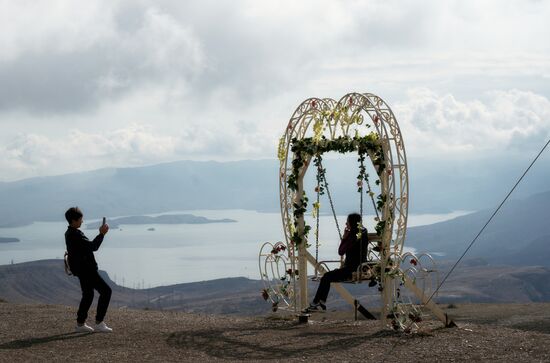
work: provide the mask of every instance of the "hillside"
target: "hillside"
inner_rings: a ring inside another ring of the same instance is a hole
[[[111,334],[73,333],[76,308],[57,305],[25,305],[0,303],[0,361],[11,362],[46,361],[88,362],[109,361],[118,362],[167,361],[263,361],[268,360],[290,362],[317,361],[346,361],[350,362],[381,361],[423,362],[427,361],[452,362],[491,361],[496,362],[541,362],[550,360],[550,347],[547,343],[549,338],[550,304],[504,305],[467,305],[447,310],[457,317],[458,327],[444,329],[438,321],[425,320],[417,333],[407,334],[387,330],[376,321],[352,321],[351,317],[330,313],[313,315],[309,324],[297,324],[295,318],[279,318],[269,315],[250,317],[233,317],[175,312],[110,309],[106,319],[115,331]]]
[[[486,229],[469,252],[469,256],[481,257],[493,264],[511,264],[515,266],[524,266],[535,265],[550,266],[550,226],[548,222],[550,214],[550,192],[544,192],[522,199],[511,200],[507,202]],[[461,255],[472,240],[494,211],[492,209],[473,213],[447,221],[425,226],[411,227],[407,232],[406,245],[424,251],[439,252],[444,254],[447,258]]]
[[[148,289],[133,289],[117,285],[104,272],[100,271],[103,277],[113,290],[112,305],[118,307],[129,307],[159,309],[176,309],[191,312],[206,312],[228,314],[253,314],[265,312],[270,307],[260,298],[261,282],[244,278],[229,278],[199,282],[157,287]],[[10,265],[0,266],[0,298],[11,302],[77,305],[81,296],[78,278],[64,274],[63,260],[43,260]]]
[[[263,287],[261,281],[239,277],[157,287],[149,289],[131,289],[117,285],[102,271],[105,279],[113,289],[112,306],[121,307],[174,310],[197,313],[211,313],[231,315],[261,315],[271,310],[271,305],[262,299],[260,292]],[[467,303],[472,302],[505,303],[550,302],[550,269],[542,267],[525,267],[489,266],[481,264],[476,260],[467,260],[464,266],[455,270],[440,291],[435,300],[442,303]],[[13,303],[36,303],[59,304],[76,306],[80,299],[80,288],[77,278],[64,275],[62,260],[45,260],[17,264],[0,266],[0,298]],[[344,286],[353,294],[369,309],[379,307],[379,291],[375,288],[370,288],[365,284],[348,284]],[[351,307],[331,290],[328,307],[334,311],[350,311]],[[309,285],[309,294],[313,296],[318,283],[311,281]],[[449,266],[441,263],[442,274]]]

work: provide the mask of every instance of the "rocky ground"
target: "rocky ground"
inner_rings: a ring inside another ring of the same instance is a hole
[[[85,334],[73,332],[75,307],[49,305],[0,303],[0,361],[12,362],[45,361],[199,361],[304,361],[308,360],[341,361],[416,362],[441,361],[550,362],[550,304],[492,304],[458,305],[446,310],[458,323],[458,328],[443,328],[439,321],[425,320],[420,326],[420,330],[410,334],[401,333],[382,328],[379,321],[354,321],[352,312],[331,312],[312,315],[309,324],[299,324],[291,316],[273,315],[242,317],[183,313],[179,312],[111,309],[108,314],[108,323],[115,329],[113,334]]]

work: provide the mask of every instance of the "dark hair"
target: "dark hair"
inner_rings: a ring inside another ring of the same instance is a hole
[[[351,232],[357,233],[359,228],[358,229],[358,224],[362,222],[362,218],[360,214],[356,213],[352,213],[348,215],[347,220],[349,224]]]
[[[71,224],[72,221],[75,221],[79,219],[84,215],[78,207],[70,207],[65,213],[65,217],[68,223]]]

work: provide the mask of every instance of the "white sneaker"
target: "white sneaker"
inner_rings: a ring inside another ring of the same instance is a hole
[[[96,332],[110,333],[114,330],[113,329],[109,327],[103,322],[100,323],[95,325],[94,330]]]
[[[89,333],[94,332],[94,329],[85,323],[82,325],[77,325],[75,329],[76,332],[85,332]]]

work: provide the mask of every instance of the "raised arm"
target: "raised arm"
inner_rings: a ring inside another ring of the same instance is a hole
[[[78,239],[80,239],[80,243],[77,244],[81,248],[89,249],[95,252],[99,249],[99,247],[103,241],[105,234],[109,230],[108,226],[106,230],[104,229],[105,233],[103,233],[102,229],[100,227],[100,233],[95,237],[93,241],[90,241],[86,235],[79,230],[78,233]]]
[[[354,241],[353,235],[347,230],[346,230],[339,246],[338,253],[340,256],[344,256],[346,253],[352,249]]]
[[[97,251],[102,243],[104,238],[104,234],[100,233],[95,237],[93,241],[91,241],[80,231],[79,230],[80,239],[84,248],[88,248],[92,250],[93,251]]]

